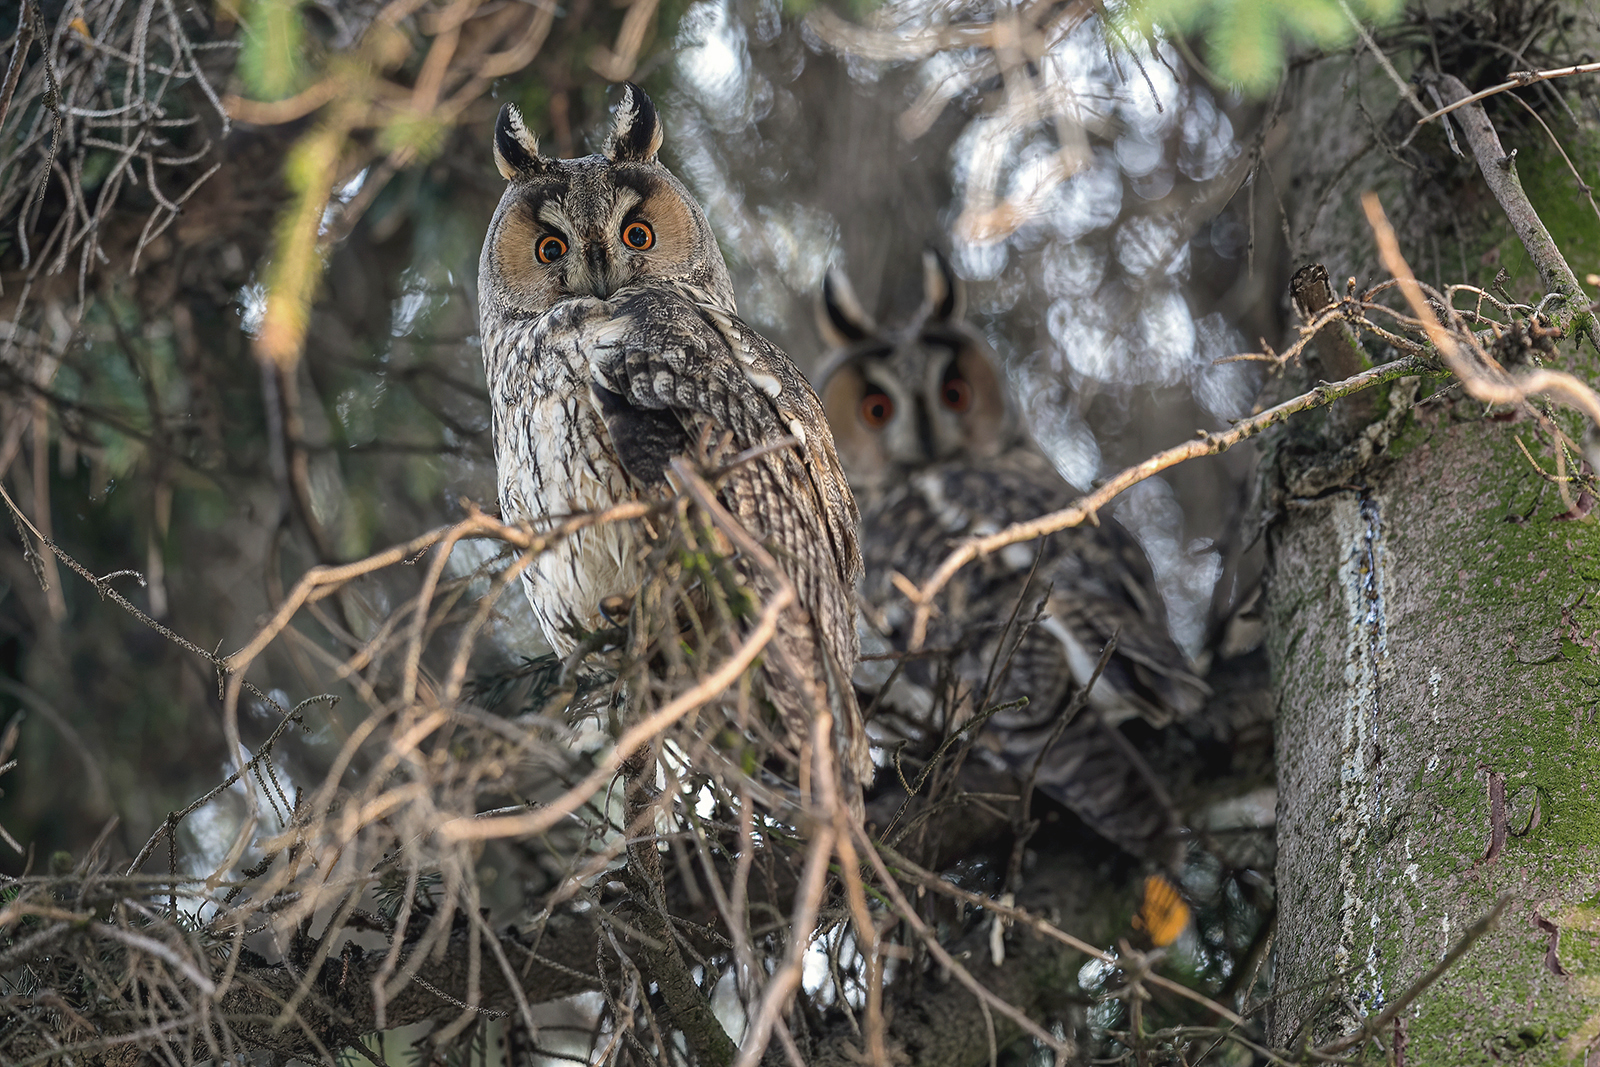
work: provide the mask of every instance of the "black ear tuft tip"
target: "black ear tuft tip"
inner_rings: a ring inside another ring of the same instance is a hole
[[[606,155],[614,161],[625,161],[647,162],[654,158],[661,144],[663,133],[658,112],[647,94],[636,83],[628,82],[623,84],[623,94],[613,121],[613,126],[606,145]]]
[[[825,274],[823,281],[822,303],[827,325],[837,334],[842,342],[853,343],[864,340],[870,335],[871,325],[860,308],[848,282],[836,267],[830,267]]]
[[[497,118],[494,139],[494,152],[497,166],[503,176],[508,180],[524,175],[537,168],[539,161],[537,140],[527,127],[518,108],[507,101],[502,107]]]
[[[924,249],[924,281],[925,297],[930,305],[930,317],[938,321],[948,321],[958,317],[962,309],[963,283],[943,253],[931,244]]]

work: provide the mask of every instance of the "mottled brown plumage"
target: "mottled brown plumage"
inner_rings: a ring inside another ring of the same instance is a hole
[[[1171,638],[1147,559],[1135,540],[1106,514],[1098,525],[1074,528],[979,559],[960,571],[939,600],[927,646],[952,649],[961,698],[954,709],[957,717],[1026,696],[1028,706],[995,714],[983,735],[983,747],[1019,776],[1028,774],[1073,695],[1089,679],[1108,638],[1118,634],[1116,651],[1088,698],[1088,706],[1050,749],[1037,784],[1108,838],[1138,854],[1172,859],[1174,815],[1112,728],[1137,716],[1159,727],[1198,709],[1206,691]],[[856,305],[841,275],[831,275],[825,288],[823,327],[836,349],[821,375],[821,395],[863,515],[863,643],[869,653],[906,648],[912,605],[892,584],[895,571],[920,584],[930,576],[957,541],[1066,507],[1079,495],[1058,473],[1012,413],[996,356],[980,334],[962,320],[960,283],[941,256],[928,254],[924,305],[905,328],[890,331],[873,324]],[[884,733],[937,733],[954,724],[935,721],[935,669],[924,659],[908,664],[887,699],[889,714],[873,726]],[[866,663],[856,677],[869,690],[887,679],[889,664]]]
[[[804,750],[820,700],[833,712],[836,750],[848,783],[870,781],[871,761],[849,678],[858,656],[853,597],[861,571],[856,509],[817,396],[786,355],[738,318],[725,264],[703,214],[682,184],[655,159],[663,135],[654,107],[640,89],[627,85],[603,154],[572,160],[545,159],[514,107],[503,109],[496,131],[495,158],[509,185],[491,224],[480,262],[480,320],[504,516],[545,528],[574,513],[597,510],[666,488],[672,459],[712,446],[724,457],[766,449],[718,481],[718,500],[770,551],[796,589],[796,600],[763,658],[760,685],[792,753]],[[648,532],[642,523],[615,523],[583,530],[536,560],[526,573],[527,593],[550,645],[564,654],[576,647],[574,633],[602,626],[601,602],[635,593],[643,584]],[[758,599],[771,594],[774,581],[742,557],[734,567]],[[846,799],[859,807],[859,787],[852,785]]]

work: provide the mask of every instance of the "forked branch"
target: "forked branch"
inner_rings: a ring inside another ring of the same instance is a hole
[[[1113,476],[1069,507],[1035,519],[1011,525],[991,535],[964,541],[944,560],[930,578],[909,597],[915,606],[910,647],[914,652],[923,646],[935,598],[961,568],[969,563],[1012,545],[1075,527],[1086,521],[1097,523],[1099,511],[1108,506],[1122,492],[1156,474],[1191,459],[1220,454],[1303,411],[1323,407],[1377,385],[1430,370],[1430,363],[1411,355],[1334,383],[1323,383],[1308,392],[1237,423],[1231,430],[1216,432],[1201,431],[1196,439],[1163,451]]]

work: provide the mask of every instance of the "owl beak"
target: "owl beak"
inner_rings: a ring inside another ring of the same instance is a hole
[[[596,240],[588,243],[585,258],[585,266],[591,294],[602,300],[608,299],[624,282],[619,264],[614,263],[608,253],[603,241]]]
[[[922,450],[922,454],[941,460],[947,457],[939,455],[938,443],[930,414],[924,404],[919,402],[914,405],[916,431]]]

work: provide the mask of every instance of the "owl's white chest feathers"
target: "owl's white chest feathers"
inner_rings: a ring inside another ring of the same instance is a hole
[[[636,495],[608,442],[606,430],[591,398],[589,362],[572,331],[549,329],[544,323],[514,323],[485,342],[493,407],[495,448],[502,513],[507,522],[529,521],[537,531],[549,531],[574,514],[602,510]],[[600,603],[609,596],[630,594],[642,584],[641,533],[634,522],[613,522],[581,529],[540,555],[524,573],[526,592],[551,648],[566,656],[577,644],[567,629],[574,625],[592,630],[601,624]]]

